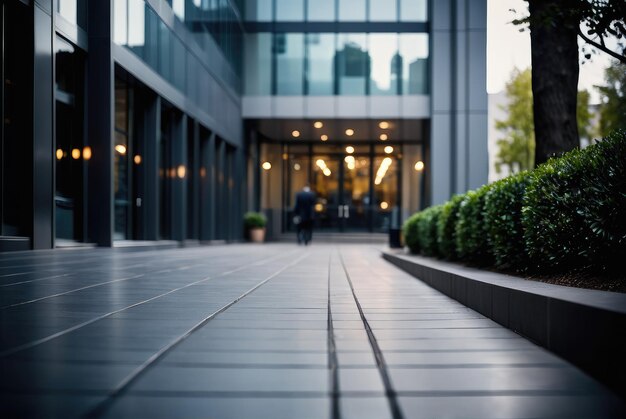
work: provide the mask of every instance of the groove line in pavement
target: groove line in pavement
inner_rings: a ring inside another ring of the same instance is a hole
[[[328,286],[327,302],[328,318],[328,366],[330,373],[331,403],[331,419],[340,419],[341,416],[339,403],[340,395],[338,360],[336,349],[336,345],[334,337],[333,321],[331,303],[331,270],[332,252],[329,256],[328,267],[328,278],[327,282]]]
[[[404,417],[399,405],[397,398],[397,394],[393,387],[392,383],[387,370],[387,366],[381,349],[371,328],[368,321],[365,316],[348,271],[343,257],[340,250],[337,249],[338,254],[355,302],[365,329],[376,360],[377,367],[384,385],[385,390],[385,394],[389,403],[393,419],[403,419]]]
[[[107,395],[105,399],[89,412],[87,413],[86,417],[98,417],[105,413],[114,401],[126,392],[131,385],[144,373],[157,362],[178,345],[221,313],[243,299],[269,281],[309,256],[309,254],[304,254],[296,259],[292,262],[284,266],[230,302],[220,308],[203,319],[184,333],[173,340],[154,354],[118,383],[114,389]],[[290,252],[290,255],[296,252]]]
[[[0,352],[0,358],[6,357],[27,349],[29,349],[54,339],[75,331],[89,325],[124,311],[147,303],[181,290],[207,281],[213,279],[229,275],[252,266],[261,265],[279,258],[285,255],[278,255],[278,256],[248,264],[232,270],[226,271],[216,275],[212,275],[150,298],[130,305],[114,311],[106,313],[53,334],[27,343],[10,348]],[[289,256],[295,252],[291,252],[287,255]]]

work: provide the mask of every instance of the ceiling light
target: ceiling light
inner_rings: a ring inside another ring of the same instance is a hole
[[[293,166],[295,171],[299,171],[301,168],[300,164],[296,163],[295,162],[294,166]]]
[[[177,171],[176,171],[178,178],[182,179],[185,177],[186,173],[186,168],[184,165],[180,165],[177,167]]]
[[[314,122],[313,126],[318,129],[319,129],[323,127],[323,123],[321,121],[318,121]]]
[[[71,153],[72,157],[72,158],[76,160],[80,158],[81,153],[80,149],[74,148]]]
[[[346,129],[345,133],[347,136],[351,136],[354,135],[354,130],[352,129]]]
[[[125,155],[127,150],[125,145],[119,144],[115,146],[115,149],[119,154],[124,155]]]
[[[392,146],[387,146],[384,148],[384,152],[387,154],[389,154],[393,153],[394,150]]]
[[[59,161],[60,160],[63,158],[64,154],[63,150],[61,149],[57,149],[56,152],[56,157]]]
[[[84,147],[83,152],[83,159],[86,160],[90,160],[92,156],[92,151],[91,147],[87,146],[88,147]]]
[[[424,168],[424,162],[422,161],[417,161],[414,167],[416,171],[422,171]]]
[[[325,134],[321,136],[321,140],[323,141],[327,141],[328,139],[328,135],[325,135]]]
[[[385,141],[388,140],[388,135],[386,134],[381,134],[380,137],[379,137],[381,141]]]
[[[267,161],[262,164],[262,168],[267,171],[268,170],[270,170],[272,166],[270,162]]]
[[[347,146],[345,150],[346,152],[346,153],[350,154],[354,153],[355,150],[353,146]]]
[[[388,129],[390,125],[389,122],[385,121],[381,121],[379,124],[379,127],[382,129]]]
[[[384,201],[380,203],[380,208],[384,210],[388,209],[389,205],[387,202]]]
[[[298,138],[300,136],[300,132],[298,130],[294,130],[293,132],[292,130],[292,135],[294,138]]]
[[[134,161],[137,165],[141,164],[142,160],[142,159],[141,155],[135,155],[134,157]]]

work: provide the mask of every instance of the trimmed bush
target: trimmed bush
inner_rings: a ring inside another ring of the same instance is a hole
[[[439,256],[439,250],[437,238],[437,228],[438,220],[442,211],[442,205],[430,207],[421,212],[422,216],[418,218],[417,225],[418,240],[420,252],[427,256]]]
[[[407,219],[403,226],[403,236],[406,244],[409,248],[412,253],[419,253],[420,249],[419,243],[418,224],[419,220],[422,216],[422,212],[417,212]]]
[[[247,230],[255,228],[262,228],[266,226],[267,220],[264,214],[256,212],[247,212],[244,216],[244,225]]]
[[[437,224],[437,237],[440,256],[449,260],[453,260],[457,258],[456,245],[456,225],[460,206],[464,198],[464,195],[456,195],[443,205]]]
[[[486,185],[474,191],[468,191],[460,205],[456,227],[456,248],[459,258],[468,260],[482,265],[491,263],[492,256],[484,221],[484,215],[486,200],[486,196],[492,185]]]
[[[618,269],[618,260],[626,255],[626,132],[616,132],[603,140],[582,150],[574,150],[559,158],[551,159],[532,173],[532,181],[524,198],[523,222],[526,247],[533,267],[545,271],[586,270],[607,270]]]
[[[484,222],[490,248],[495,260],[495,264],[500,267],[523,270],[527,261],[524,243],[523,227],[521,219],[524,194],[531,180],[530,172],[522,172],[494,183],[486,194],[485,201]]]

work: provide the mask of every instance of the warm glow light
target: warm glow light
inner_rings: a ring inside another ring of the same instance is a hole
[[[142,159],[141,155],[135,155],[133,161],[134,159],[134,163],[138,165],[141,164],[142,160]]]
[[[282,153],[284,154],[282,156],[283,160],[287,160],[289,157],[290,156],[286,153]]]
[[[389,154],[393,153],[394,150],[393,147],[389,146],[387,146],[384,148],[384,152],[387,154]]]
[[[186,167],[183,165],[179,165],[177,168],[177,174],[178,178],[182,179],[185,177],[186,173]]]
[[[326,166],[325,161],[323,159],[320,159],[316,160],[316,165],[321,168],[327,167]]]
[[[323,141],[327,141],[328,139],[328,135],[325,134],[321,136],[321,140]]]
[[[328,177],[329,176],[331,175],[331,170],[327,167],[323,169],[323,174]]]
[[[387,202],[384,201],[380,203],[380,205],[381,209],[385,210],[388,209],[389,205]]]
[[[84,147],[83,152],[83,159],[86,160],[90,160],[92,156],[92,152],[91,147],[87,146],[88,147]]]
[[[392,158],[387,157],[383,159],[379,168],[377,171],[375,181],[375,185],[380,185],[387,171],[393,162]]]
[[[385,121],[381,121],[379,124],[379,127],[382,129],[388,129],[390,125],[389,122]]]
[[[323,127],[323,123],[320,121],[315,121],[317,122],[313,122],[315,123],[313,124],[315,128],[319,129]]]
[[[125,155],[127,151],[126,146],[122,145],[123,144],[119,144],[115,146],[115,149],[119,154],[124,155]]]
[[[416,171],[422,171],[424,168],[424,162],[422,161],[417,161],[414,167]]]
[[[349,170],[354,170],[356,167],[356,161],[355,157],[350,155],[351,156],[346,156],[344,160],[346,163]]]
[[[293,132],[292,130],[292,135],[294,138],[298,138],[300,136],[300,132],[298,130],[294,130]]]
[[[316,203],[314,207],[316,212],[322,212],[324,208],[322,204],[320,203]]]
[[[72,158],[76,160],[80,158],[81,153],[80,149],[75,149],[77,148],[73,149],[72,150],[71,154]]]
[[[262,164],[262,168],[267,171],[268,170],[270,170],[272,166],[270,162],[267,161]]]
[[[354,153],[355,150],[354,147],[350,146],[347,146],[345,150],[346,150],[346,153],[350,154]]]
[[[347,136],[351,136],[355,134],[353,133],[356,132],[352,129],[346,129],[345,133]]]
[[[60,160],[63,158],[64,153],[62,149],[57,149],[56,152],[56,157],[59,161]]]
[[[386,134],[381,134],[379,138],[380,138],[381,141],[386,141],[388,139],[388,135]]]
[[[200,170],[200,174],[201,178],[205,178],[207,173],[207,171],[205,167],[202,167]]]
[[[296,163],[294,165],[294,170],[299,171],[301,168],[300,164]]]

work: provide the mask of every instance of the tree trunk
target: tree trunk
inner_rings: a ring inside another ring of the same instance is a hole
[[[554,154],[558,155],[578,147],[579,143],[576,114],[577,104],[577,90],[579,71],[577,29],[580,22],[577,16],[566,13],[569,0],[528,0],[530,15],[533,105],[536,148],[535,155],[535,164],[541,164]],[[554,9],[562,12],[554,14]]]

